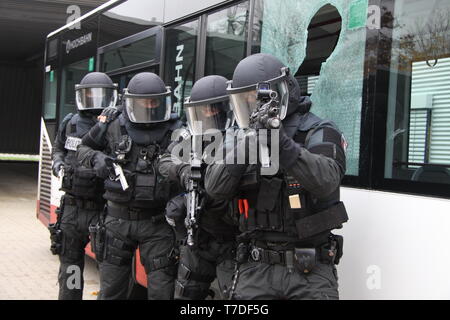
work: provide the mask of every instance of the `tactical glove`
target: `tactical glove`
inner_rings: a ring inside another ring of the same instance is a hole
[[[59,173],[64,164],[62,161],[54,161],[52,167],[52,171],[54,176],[57,177],[59,176]]]
[[[116,107],[106,107],[98,118],[101,123],[109,123],[115,120],[121,113]]]
[[[106,155],[101,152],[97,151],[95,156],[92,159],[93,164],[92,162],[93,167],[96,172],[97,176],[101,178],[101,179],[105,179],[109,177],[110,173],[113,169],[109,164],[111,164],[113,159],[110,157]],[[111,161],[107,161],[108,158]]]

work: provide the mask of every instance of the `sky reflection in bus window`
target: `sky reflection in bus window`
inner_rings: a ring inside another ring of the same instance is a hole
[[[155,59],[156,53],[156,36],[153,36],[146,38],[124,46],[119,48],[108,51],[101,55],[101,59],[100,68],[102,72],[106,72],[130,66]]]
[[[347,157],[347,175],[358,175],[359,165],[360,133],[363,79],[366,33],[365,23],[357,27],[349,28],[351,16],[350,9],[354,1],[348,0],[322,0],[318,1],[294,0],[286,0],[281,7],[278,0],[258,0],[256,6],[255,11],[257,18],[254,22],[253,40],[257,43],[252,47],[252,52],[261,52],[273,54],[282,60],[296,76],[298,80],[304,79],[305,83],[299,83],[304,89],[304,94],[310,94],[313,102],[312,112],[321,117],[334,121],[343,132],[348,142]],[[366,12],[368,6],[362,6],[363,16]]]
[[[122,20],[138,24],[151,26],[152,25],[161,24],[164,20],[164,14],[165,0],[149,0],[145,1],[139,0],[128,0],[122,4],[118,5],[104,13],[104,15],[118,20]]]
[[[164,14],[165,0],[148,0],[144,1],[140,0],[129,0],[105,12],[100,16],[99,29],[99,47],[135,34],[148,29],[154,26],[161,25],[164,21]]]
[[[389,79],[389,88],[385,170],[385,177],[391,179],[411,180],[422,182],[450,183],[450,3],[445,0],[436,0],[428,2],[419,1],[413,2],[401,0],[395,2],[393,20],[391,60]]]

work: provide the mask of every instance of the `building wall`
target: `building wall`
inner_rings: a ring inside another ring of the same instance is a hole
[[[42,68],[43,62],[39,60],[33,63],[0,63],[0,153],[39,154],[39,133],[42,99]]]

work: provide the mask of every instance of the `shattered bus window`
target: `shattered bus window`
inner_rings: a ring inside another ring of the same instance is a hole
[[[347,175],[358,175],[359,163],[361,112],[366,35],[365,24],[357,24],[356,15],[361,16],[367,15],[367,6],[359,0],[309,1],[286,0],[281,7],[277,0],[259,0],[255,8],[256,17],[254,23],[259,25],[260,33],[253,36],[257,43],[252,49],[253,52],[260,52],[272,54],[279,58],[288,66],[299,82],[304,95],[310,95],[313,102],[312,112],[323,118],[333,120],[343,132],[348,144],[347,155]]]

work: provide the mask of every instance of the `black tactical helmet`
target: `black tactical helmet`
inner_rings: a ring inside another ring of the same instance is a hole
[[[144,124],[149,123],[154,123],[167,121],[170,119],[172,106],[171,99],[171,92],[170,87],[166,87],[161,78],[157,74],[145,72],[135,75],[130,81],[127,88],[124,91],[123,100],[128,117],[131,122]]]
[[[289,69],[283,63],[273,56],[268,54],[261,53],[250,56],[242,60],[237,66],[233,75],[233,80],[229,83],[227,91],[230,96],[236,119],[240,127],[247,127],[249,118],[251,114],[257,107],[256,94],[256,87],[259,82],[269,82],[271,85],[271,89],[277,92],[280,103],[280,117],[282,121],[286,116],[298,111],[302,112],[299,108],[300,92],[300,88],[295,78],[290,74]]]
[[[186,99],[184,106],[187,118],[188,125],[192,135],[199,135],[204,133],[208,130],[213,129],[222,131],[227,129],[231,124],[233,120],[233,113],[230,108],[229,97],[226,90],[227,86],[227,79],[221,76],[215,75],[200,78],[194,85],[191,91],[191,96]]]
[[[107,74],[97,72],[93,72],[88,74],[81,80],[80,84],[75,85],[76,95],[76,103],[79,111],[92,111],[90,110],[98,111],[108,107],[113,107],[116,105],[118,96],[117,91],[117,84],[114,84]]]

